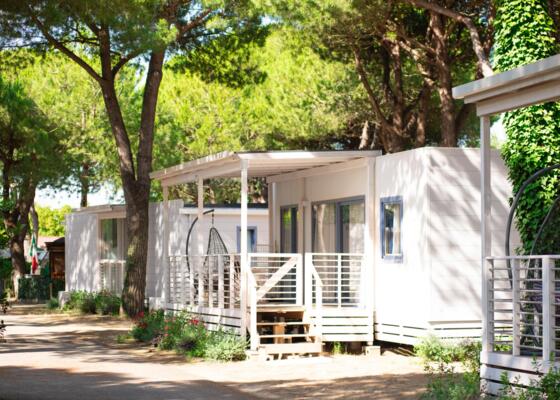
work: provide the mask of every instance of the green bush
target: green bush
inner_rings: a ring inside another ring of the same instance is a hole
[[[118,315],[120,311],[121,299],[117,296],[107,291],[103,291],[96,294],[95,299],[96,307],[97,311],[103,315]]]
[[[96,295],[94,292],[80,291],[71,291],[68,302],[64,305],[64,310],[77,310],[85,314],[95,314],[97,309],[96,306]]]
[[[50,297],[49,289],[50,281],[49,277],[47,277],[36,275],[28,277],[23,277],[18,279],[18,283],[19,287],[18,292],[18,300],[48,300]]]
[[[556,368],[552,368],[539,379],[532,380],[530,386],[525,388],[517,387],[509,382],[508,376],[504,373],[501,380],[503,387],[499,394],[499,398],[502,400],[531,400],[554,399],[560,399],[560,369]],[[538,367],[536,364],[535,369],[538,373]]]
[[[219,330],[211,333],[206,345],[205,357],[209,359],[221,361],[237,361],[244,360],[246,356],[247,341],[236,335],[231,332],[227,332],[222,330]]]
[[[175,315],[167,315],[161,310],[140,314],[136,320],[133,328],[130,333],[137,341],[150,342],[162,350],[174,350],[189,357],[200,357],[223,361],[234,361],[244,359],[247,342],[232,333],[221,330],[213,332],[207,330],[203,323],[196,318],[191,317],[188,313],[182,312]]]
[[[165,315],[163,310],[158,310],[156,311],[151,311],[147,313],[142,312],[136,317],[134,326],[131,332],[132,337],[138,341],[145,342],[150,342],[160,337],[163,331]]]
[[[59,306],[59,302],[57,298],[52,298],[47,301],[47,308],[50,310],[58,309],[60,305]]]
[[[454,342],[446,342],[434,336],[429,336],[415,346],[415,353],[423,360],[425,369],[431,376],[428,384],[427,391],[421,398],[438,400],[448,399],[452,400],[475,399],[480,398],[480,381],[479,374],[481,343],[472,341]],[[460,374],[455,371],[455,363],[460,363],[464,371]]]

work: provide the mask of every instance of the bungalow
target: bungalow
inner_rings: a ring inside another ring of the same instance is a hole
[[[158,271],[164,275],[160,306],[170,310],[186,309],[197,314],[210,326],[226,326],[251,339],[251,350],[273,355],[320,352],[322,343],[332,341],[362,342],[371,345],[375,339],[413,345],[421,337],[432,334],[445,338],[462,337],[480,337],[482,315],[479,307],[481,280],[479,269],[481,248],[480,217],[480,151],[476,149],[442,148],[423,148],[384,156],[377,151],[293,151],[241,153],[224,152],[154,172],[150,176],[161,183],[164,195],[162,219],[159,223],[163,247]],[[241,178],[240,251],[223,254],[200,251],[187,255],[176,246],[173,203],[167,200],[170,186],[192,182],[197,182],[199,195],[197,214],[200,219],[205,219],[202,197],[205,180],[214,178]],[[247,206],[248,180],[252,177],[266,178],[268,183],[269,252],[253,252],[248,246],[254,221]],[[498,152],[492,152],[490,162],[493,175],[491,197],[496,219],[487,234],[495,237],[494,243],[502,243],[511,189],[506,177],[506,171]]]

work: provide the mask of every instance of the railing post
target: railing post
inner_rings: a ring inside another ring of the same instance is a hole
[[[301,254],[297,254],[296,271],[296,305],[303,305],[303,271],[302,256]]]
[[[224,257],[223,255],[219,255],[217,256],[218,268],[218,307],[221,309],[225,308],[224,307]]]
[[[337,288],[338,306],[340,308],[342,304],[342,254],[338,252],[337,257],[337,280],[338,280],[337,284]]]
[[[513,336],[512,351],[513,356],[520,356],[520,314],[521,310],[520,301],[520,280],[519,259],[514,259],[511,264],[512,268],[512,301],[513,323],[512,332]],[[494,323],[494,331],[495,329],[495,321]]]
[[[230,254],[229,259],[229,308],[234,310],[235,306],[235,256]]]
[[[312,253],[305,253],[304,274],[304,283],[305,287],[304,291],[305,301],[305,305],[309,313],[312,311],[312,292],[313,288],[312,281],[312,274],[313,262]]]
[[[322,289],[322,285],[319,281],[319,274],[315,271],[317,275],[316,278],[316,300],[315,323],[316,327],[317,335],[316,335],[319,342],[322,342]]]
[[[543,333],[542,331],[543,342],[542,351],[543,367],[546,372],[551,361],[551,353],[554,349],[553,342],[555,336],[554,333],[554,328],[552,308],[552,303],[554,298],[553,294],[554,282],[554,274],[552,270],[552,264],[549,257],[546,256],[542,258],[542,298],[543,320]]]
[[[205,272],[203,269],[204,263],[202,262],[201,264],[202,255],[197,255],[196,258],[196,262],[197,266],[196,270],[198,271],[198,306],[204,306],[204,301],[205,289],[204,291]]]
[[[491,348],[490,343],[490,338],[491,334],[489,312],[489,286],[490,272],[494,266],[494,260],[489,258],[484,260],[483,266],[482,277],[481,299],[482,313],[481,317],[482,319],[482,352],[485,353],[489,352]]]
[[[187,301],[186,297],[187,293],[186,276],[186,265],[187,261],[186,257],[184,258],[180,257],[176,257],[174,260],[175,266],[176,264],[175,270],[179,270],[175,274],[180,276],[180,286],[179,284],[180,292],[180,296],[181,306],[185,306]],[[177,269],[177,260],[179,264]]]
[[[213,274],[214,272],[213,267],[213,263],[216,259],[216,255],[208,255],[204,256],[207,267],[208,280],[208,307],[212,308],[214,303],[213,302],[213,288],[214,278]]]
[[[189,306],[193,307],[195,304],[195,276],[194,272],[196,269],[193,262],[194,258],[194,257],[190,256],[186,256],[185,261],[187,262],[190,257],[191,262],[189,262],[189,268],[188,272],[189,278]]]
[[[246,273],[252,278],[248,280],[249,293],[250,303],[250,341],[250,349],[253,351],[257,351],[259,344],[259,339],[257,325],[257,293],[256,283],[254,279],[251,270]]]

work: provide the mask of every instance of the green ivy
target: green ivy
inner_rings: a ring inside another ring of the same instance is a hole
[[[525,180],[538,170],[560,162],[560,103],[547,103],[505,113],[502,121],[507,134],[507,140],[502,149],[502,155],[509,170],[509,175],[515,195]],[[495,43],[493,57],[494,66],[498,73],[554,55],[558,52],[553,21],[547,12],[546,2],[542,0],[501,0],[499,4],[495,21]],[[527,188],[519,203],[516,216],[516,224],[523,243],[522,250],[527,254],[532,248],[537,232],[554,200],[559,194],[559,174],[557,170],[536,181]],[[535,248],[536,252],[544,253],[559,252],[560,239],[554,230],[555,218],[547,226],[551,228],[546,231],[543,240],[539,240],[539,246]]]

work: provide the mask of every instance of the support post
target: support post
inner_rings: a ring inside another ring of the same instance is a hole
[[[203,227],[202,227],[204,215],[204,196],[203,177],[197,177],[197,215],[198,219],[197,236],[197,253],[193,259],[193,262],[196,272],[198,278],[196,283],[198,290],[198,306],[204,306],[204,277],[203,264],[204,246]]]
[[[480,170],[481,178],[481,290],[482,312],[482,352],[489,352],[488,313],[488,290],[489,270],[486,264],[486,257],[490,256],[491,250],[491,233],[490,229],[491,207],[491,172],[490,168],[491,164],[490,139],[490,116],[482,116],[480,120],[480,158],[481,166]]]
[[[229,256],[229,308],[234,310],[235,306],[236,299],[235,288],[235,255],[231,254]]]
[[[364,241],[364,254],[361,262],[360,303],[367,308],[368,320],[368,332],[372,341],[368,341],[368,345],[373,345],[374,337],[374,328],[375,300],[374,296],[375,290],[369,290],[369,288],[375,288],[374,247],[375,211],[375,158],[371,157],[367,159],[366,169],[365,196],[365,218]]]
[[[249,269],[247,251],[247,223],[248,189],[248,165],[247,160],[241,159],[241,218],[240,239],[241,277],[240,281],[241,325],[241,337],[245,339],[248,326],[247,315],[248,287],[248,267]]]
[[[225,275],[224,269],[225,255],[219,255],[217,256],[218,266],[218,306],[220,309],[224,309],[224,273]]]
[[[162,239],[163,257],[164,281],[162,287],[163,287],[164,307],[167,307],[167,305],[170,301],[170,271],[169,252],[168,248],[169,238],[169,216],[168,218],[169,210],[169,191],[167,186],[163,186],[163,211],[162,215],[163,221],[163,241]]]
[[[520,313],[521,309],[520,304],[520,274],[519,265],[520,261],[517,259],[512,260],[512,261],[512,296],[513,308],[512,306],[513,314],[513,328],[512,335],[513,333],[512,354],[514,356],[520,356]],[[494,321],[493,325],[495,330],[496,323]]]
[[[553,292],[554,284],[554,273],[550,257],[546,256],[542,258],[542,309],[543,315],[542,334],[543,342],[542,349],[543,371],[547,373],[553,359],[552,352],[555,348],[554,344],[555,334],[552,307],[555,297]]]

